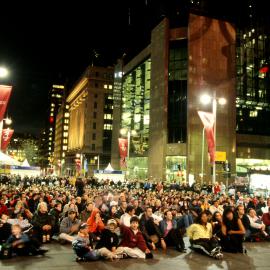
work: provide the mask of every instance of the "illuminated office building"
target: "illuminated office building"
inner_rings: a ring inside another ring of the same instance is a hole
[[[163,19],[151,32],[151,43],[127,64],[116,66],[115,73],[114,107],[120,107],[114,114],[112,150],[112,163],[115,168],[119,168],[119,152],[115,145],[117,145],[117,137],[127,137],[127,131],[130,135],[130,156],[127,173],[131,177],[148,177],[158,179],[171,179],[178,178],[182,180],[189,178],[198,180],[201,172],[202,149],[202,133],[203,127],[197,113],[198,110],[211,111],[211,106],[205,107],[200,103],[200,95],[207,93],[211,94],[215,90],[217,95],[227,98],[227,106],[218,108],[217,135],[217,151],[226,152],[226,157],[232,165],[232,169],[235,173],[235,153],[236,149],[235,116],[235,41],[236,36],[234,27],[231,23],[207,17],[190,14],[189,17],[177,24],[175,20]],[[205,180],[210,180],[210,166],[205,165]],[[203,156],[204,164],[209,164],[206,152]],[[119,83],[123,84],[119,88]]]
[[[65,102],[69,105],[69,118],[68,141],[68,151],[66,152],[65,163],[66,170],[70,175],[74,175],[77,173],[86,174],[88,170],[88,175],[93,173],[94,168],[96,170],[99,162],[100,169],[104,169],[110,161],[112,129],[113,113],[113,101],[112,97],[113,85],[113,68],[107,67],[109,68],[89,66],[71,90]],[[76,165],[75,160],[79,158],[80,162],[80,172],[76,171]]]

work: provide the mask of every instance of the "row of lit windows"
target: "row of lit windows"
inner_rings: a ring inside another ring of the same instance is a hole
[[[112,130],[112,124],[106,124],[108,123],[104,124],[104,130]]]
[[[114,87],[111,85],[104,84],[104,89],[112,89]]]
[[[109,119],[109,120],[113,119],[112,114],[104,114],[104,119]]]

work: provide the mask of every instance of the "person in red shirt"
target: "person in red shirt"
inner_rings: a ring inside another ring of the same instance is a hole
[[[120,253],[126,253],[129,257],[136,258],[148,259],[153,258],[153,254],[151,252],[147,247],[146,243],[142,234],[139,230],[139,219],[137,216],[133,216],[130,220],[130,227],[127,227],[123,225],[121,225],[122,240],[116,252],[117,254]]]
[[[270,234],[270,208],[269,206],[268,213],[264,213],[262,216],[262,220],[266,227],[265,231],[269,234]]]
[[[8,210],[7,206],[6,206],[3,198],[1,198],[0,201],[0,216],[1,218],[2,214],[8,215]]]
[[[101,218],[100,213],[98,209],[94,209],[91,214],[87,221],[88,229],[89,232],[95,241],[100,239],[101,232],[104,230],[105,226]]]

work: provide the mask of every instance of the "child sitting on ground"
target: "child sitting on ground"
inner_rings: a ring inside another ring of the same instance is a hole
[[[24,233],[22,233],[22,229],[19,224],[16,224],[12,225],[12,233],[10,237],[8,238],[6,243],[10,245],[12,256],[18,256],[39,255],[43,255],[49,250],[43,249],[41,249],[40,246],[39,242],[34,240],[35,239],[30,239],[28,235]]]
[[[153,258],[153,254],[151,252],[147,247],[146,243],[142,234],[138,229],[139,225],[139,219],[137,216],[133,216],[130,220],[130,228],[123,225],[121,225],[121,231],[123,239],[122,240],[120,244],[120,247],[117,248],[116,253],[119,254],[122,252],[122,254],[125,253],[130,257],[135,258],[139,258],[148,259]]]
[[[100,239],[97,244],[95,248],[96,248],[101,256],[107,259],[113,260],[123,258],[123,252],[119,251],[119,253],[116,252],[119,241],[118,235],[115,232],[116,229],[118,225],[117,226],[117,221],[113,219],[109,219],[107,223],[107,228],[103,230],[100,236]]]
[[[72,240],[72,247],[74,251],[78,257],[76,259],[77,262],[82,261],[95,261],[99,259],[100,257],[99,253],[95,250],[94,251],[93,246],[89,239],[88,228],[88,227],[87,223],[82,223],[79,227],[79,231],[77,236],[73,242]]]

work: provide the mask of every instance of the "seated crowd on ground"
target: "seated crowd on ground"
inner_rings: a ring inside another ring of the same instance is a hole
[[[82,179],[73,180],[53,178],[23,179],[1,177],[0,192],[0,242],[2,259],[20,255],[42,255],[49,251],[41,245],[53,241],[71,246],[79,261],[92,261],[104,258],[112,260],[130,257],[135,258],[153,258],[153,251],[159,249],[165,250],[170,247],[182,253],[186,252],[186,247],[183,238],[188,235],[191,249],[217,259],[223,258],[223,252],[240,253],[247,253],[242,242],[247,241],[268,241],[270,231],[270,199],[239,192],[228,194],[223,185],[217,183],[214,187],[208,186],[204,188],[191,188],[187,185],[180,186],[175,182],[167,187],[161,182],[153,184],[148,181],[135,181],[116,184],[110,181],[99,183],[93,179],[88,180]]]

